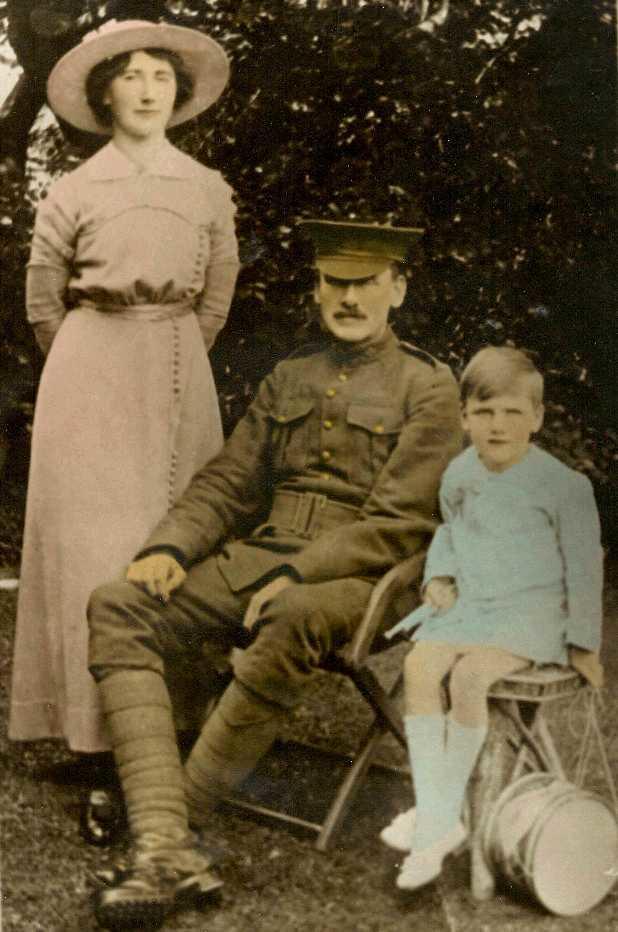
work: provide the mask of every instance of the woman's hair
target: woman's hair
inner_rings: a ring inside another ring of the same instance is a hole
[[[535,408],[543,403],[544,379],[530,357],[523,351],[507,346],[498,347],[490,346],[482,349],[475,354],[464,369],[461,380],[461,399],[463,405],[471,396],[483,401],[500,394],[505,394],[524,383]]]
[[[113,79],[124,72],[129,63],[134,52],[141,51],[155,58],[166,60],[173,67],[176,77],[177,87],[174,110],[178,109],[192,98],[194,91],[194,79],[181,56],[177,53],[164,48],[146,48],[128,51],[106,59],[94,66],[89,73],[86,80],[86,95],[87,101],[97,120],[103,126],[110,127],[112,123],[112,116],[109,106],[102,101]]]

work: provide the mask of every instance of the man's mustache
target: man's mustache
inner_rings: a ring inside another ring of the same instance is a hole
[[[365,315],[361,312],[353,309],[348,310],[344,309],[339,311],[335,312],[334,316],[336,319],[340,317],[350,317],[360,319],[365,319]]]

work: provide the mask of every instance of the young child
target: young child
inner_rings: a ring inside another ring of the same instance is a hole
[[[466,839],[460,816],[467,784],[488,730],[487,692],[494,681],[534,663],[571,664],[596,687],[602,685],[602,669],[598,659],[601,623],[602,555],[598,514],[590,481],[529,442],[543,422],[543,378],[525,353],[509,347],[488,347],[474,355],[462,377],[462,421],[472,445],[451,462],[443,477],[440,496],[443,519],[429,549],[424,578],[423,605],[388,633],[419,626],[412,636],[415,645],[405,662],[405,723],[417,806],[399,815],[381,832],[381,840],[394,849],[408,852],[397,879],[397,887],[412,891],[439,876],[444,858]],[[441,683],[448,674],[451,709],[443,711]]]

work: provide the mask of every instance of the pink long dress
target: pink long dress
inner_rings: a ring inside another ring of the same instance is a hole
[[[222,435],[219,408],[207,350],[226,318],[238,263],[231,192],[219,173],[201,166],[166,142],[147,171],[141,171],[110,142],[87,162],[52,185],[38,211],[29,266],[34,276],[38,267],[55,270],[67,286],[50,295],[31,294],[28,309],[30,322],[59,328],[43,370],[35,412],[14,658],[9,733],[12,739],[63,738],[74,751],[93,752],[107,749],[95,684],[87,668],[87,601],[94,586],[120,575],[164,513],[186,487],[194,471],[221,449]]]

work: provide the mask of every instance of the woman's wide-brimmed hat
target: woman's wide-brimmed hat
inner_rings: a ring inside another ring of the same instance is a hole
[[[93,133],[110,135],[112,129],[99,124],[86,100],[86,79],[93,67],[104,60],[122,53],[147,48],[165,48],[179,54],[193,76],[195,84],[194,93],[190,100],[173,112],[168,126],[177,125],[192,118],[212,105],[223,92],[229,77],[229,61],[222,47],[212,38],[198,31],[184,27],[138,20],[110,21],[84,36],[80,44],[65,54],[54,67],[48,79],[47,90],[49,104],[55,113],[77,128]]]

